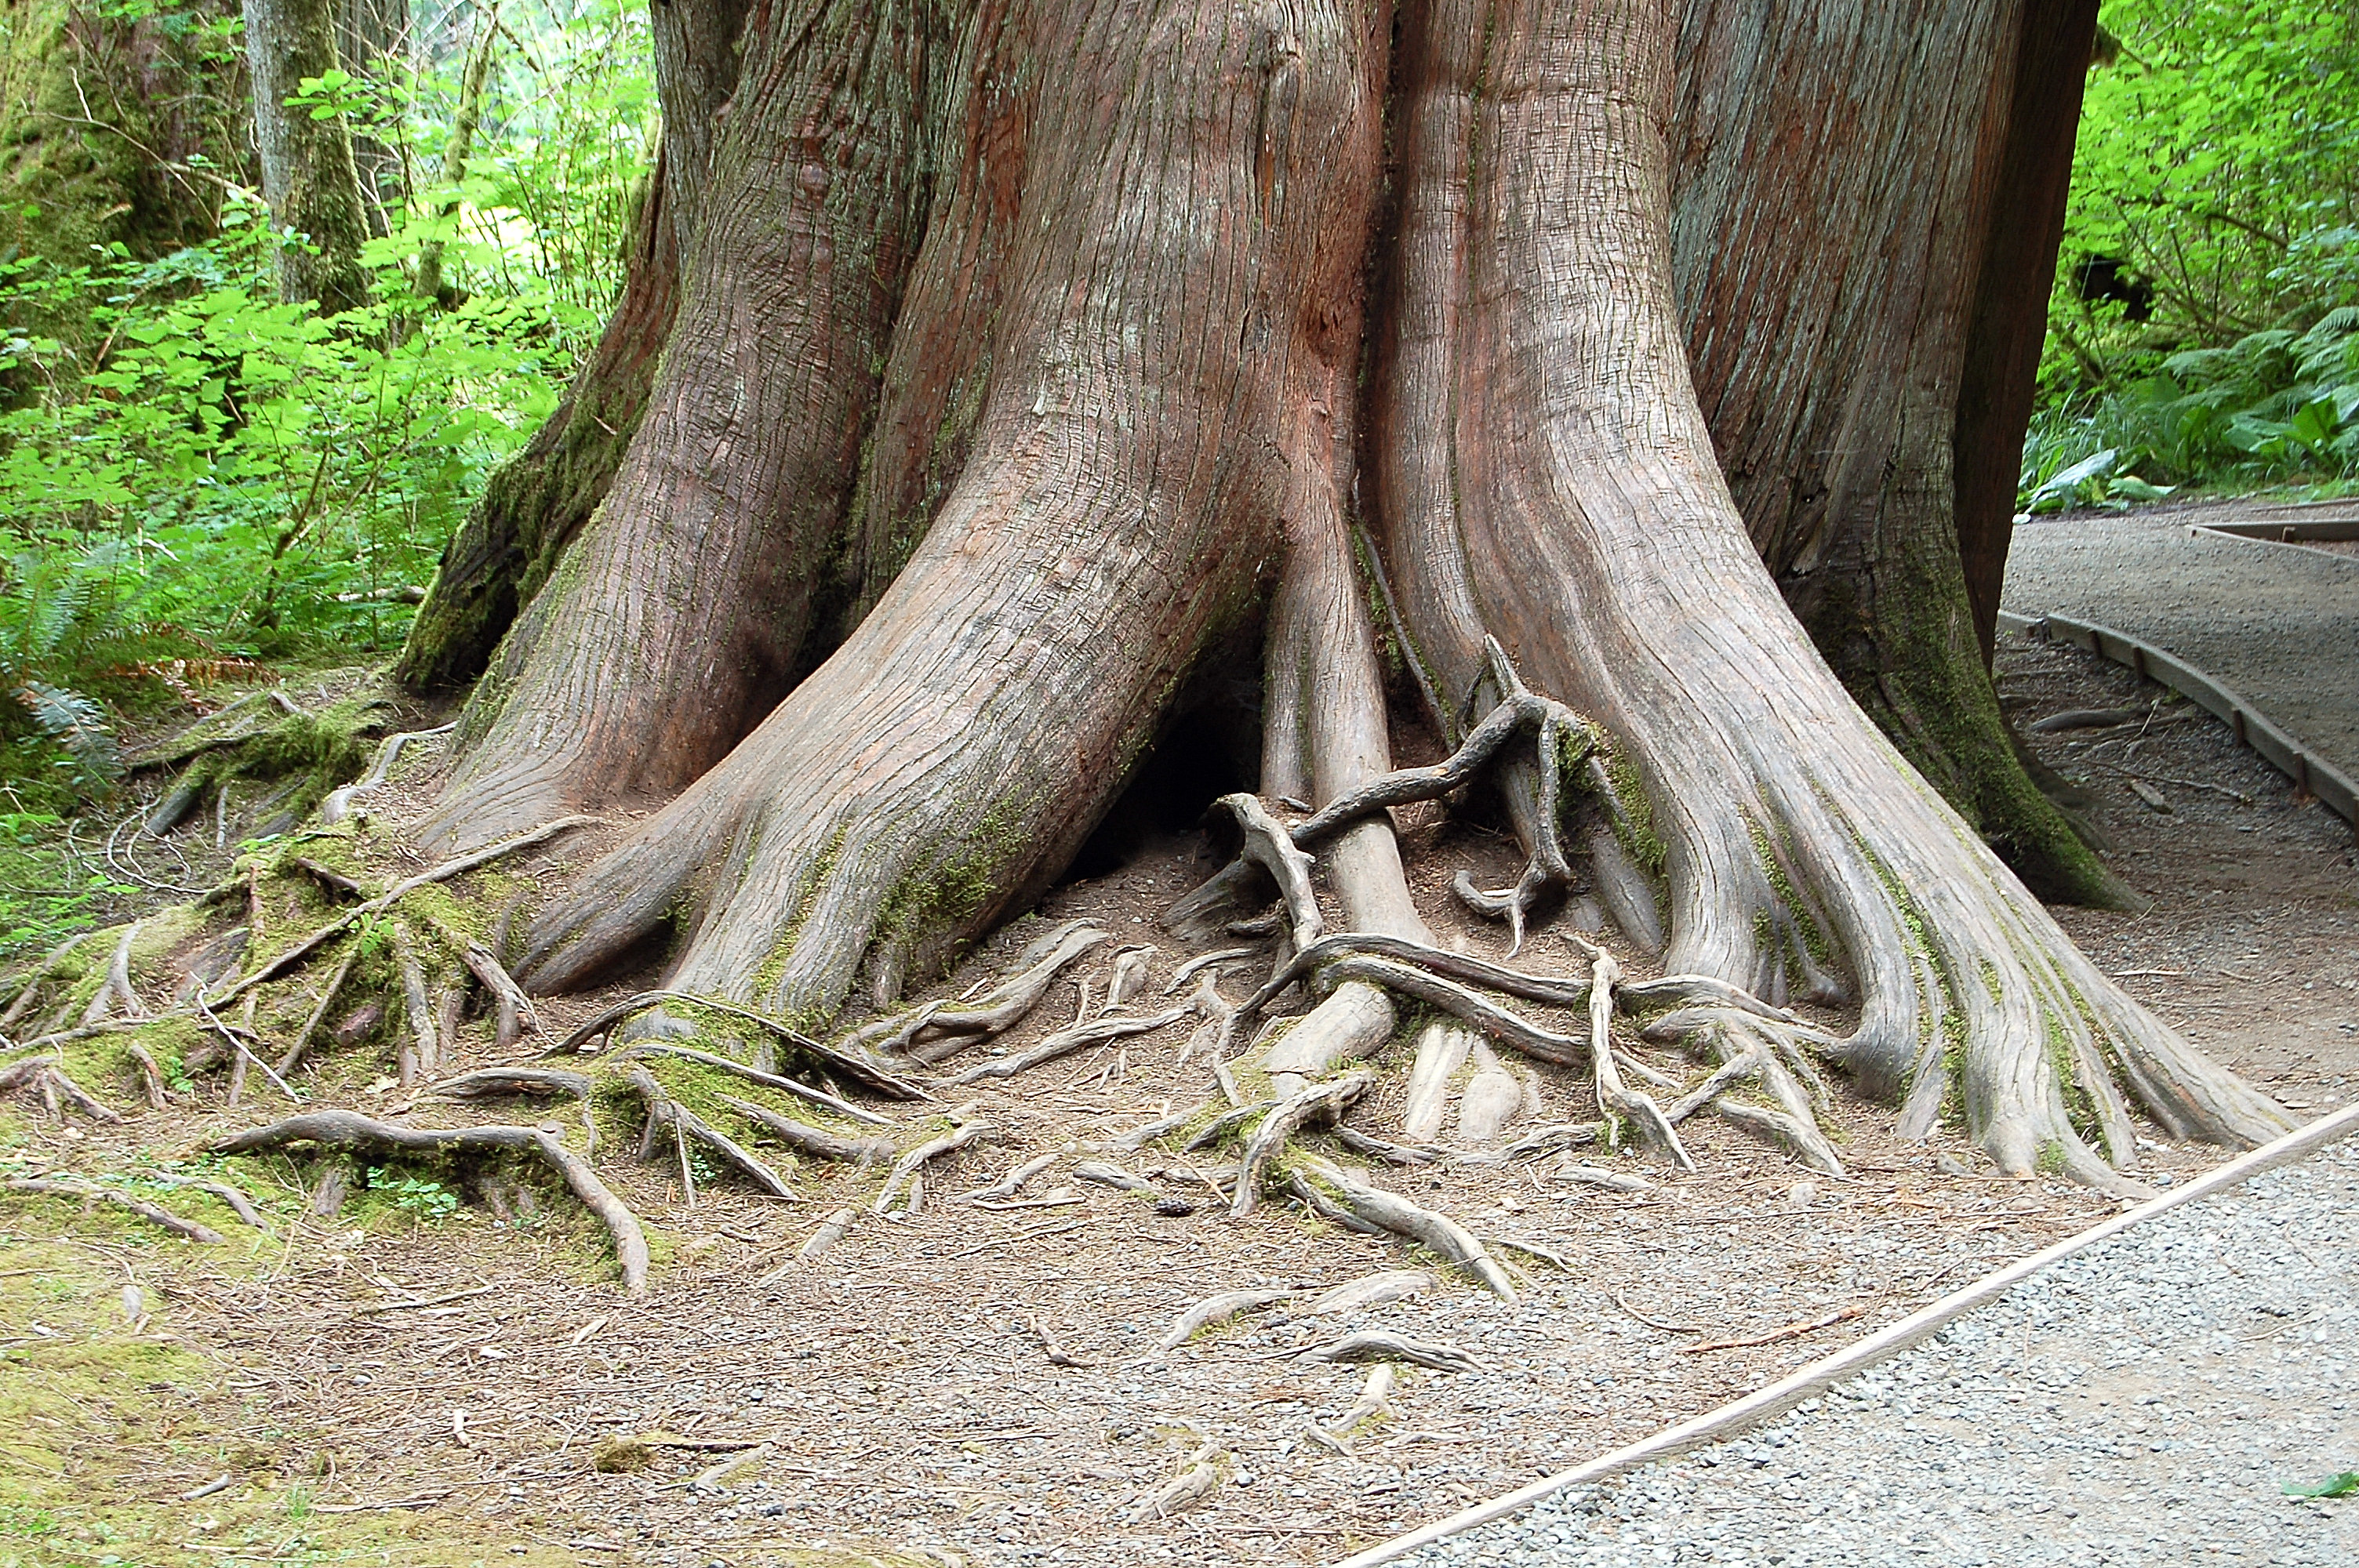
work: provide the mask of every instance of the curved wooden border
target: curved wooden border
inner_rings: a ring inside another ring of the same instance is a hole
[[[2239,741],[2245,744],[2343,818],[2359,827],[2359,785],[2258,711],[2244,696],[2171,654],[2106,626],[2052,613],[2034,619],[2002,611],[1999,622],[2003,630],[2045,632],[2125,665],[2179,692],[2228,724]]]
[[[1734,1436],[1794,1408],[1824,1390],[1924,1341],[1951,1322],[1987,1303],[2049,1266],[2169,1211],[2288,1163],[2359,1130],[2359,1104],[2351,1105],[2241,1156],[2180,1187],[2013,1263],[1736,1401],[1682,1422],[1640,1441],[1333,1563],[1329,1568],[1374,1568],[1435,1541],[1522,1510],[1558,1490],[1605,1478]]]

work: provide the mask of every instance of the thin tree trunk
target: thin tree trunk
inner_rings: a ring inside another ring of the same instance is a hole
[[[440,183],[448,193],[440,202],[436,217],[445,223],[454,219],[461,205],[455,189],[466,176],[474,136],[482,117],[485,91],[499,29],[499,4],[495,1],[483,15],[466,59],[459,98],[440,174]],[[443,240],[440,236],[428,240],[420,248],[416,280],[417,294],[428,302],[439,302],[442,288]]]
[[[370,232],[368,211],[356,172],[350,124],[342,115],[316,119],[309,109],[286,106],[306,79],[318,79],[341,67],[336,41],[337,14],[332,0],[244,0],[246,42],[264,192],[276,224],[294,236],[280,251],[281,290],[288,300],[317,300],[323,314],[337,314],[368,303],[369,281],[359,257]]]
[[[2017,48],[2060,7],[2027,0],[1699,0],[1684,11],[1674,122],[1673,265],[1696,387],[1727,480],[1761,555],[1817,645],[1854,696],[1924,776],[2043,896],[2118,907],[2135,902],[2030,780],[2000,714],[1962,558],[1962,526],[1971,505],[1977,568],[1995,589],[1990,508],[2001,485],[2010,512],[2017,464],[2006,425],[2019,449],[2061,213],[2055,146],[2069,172],[2071,114],[2051,100],[2060,53]]]

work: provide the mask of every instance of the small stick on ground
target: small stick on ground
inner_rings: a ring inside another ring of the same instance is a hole
[[[305,1142],[325,1148],[373,1152],[484,1155],[520,1151],[536,1154],[557,1171],[573,1193],[606,1227],[614,1242],[625,1289],[634,1295],[645,1292],[650,1259],[644,1233],[631,1211],[603,1184],[588,1162],[543,1130],[516,1126],[496,1126],[433,1130],[397,1126],[343,1110],[310,1111],[224,1139],[212,1145],[216,1153],[246,1153],[273,1151]]]
[[[290,1102],[301,1103],[301,1098],[269,1065],[263,1063],[255,1055],[242,1033],[223,1022],[202,996],[193,998],[193,1005],[200,1015],[229,1045],[233,1053],[260,1070]]]
[[[1030,1327],[1038,1340],[1050,1365],[1057,1368],[1082,1368],[1092,1365],[1073,1357],[1037,1316],[1030,1320]]]
[[[55,1178],[13,1178],[0,1184],[0,1187],[11,1192],[75,1197],[90,1202],[108,1202],[167,1230],[198,1243],[219,1244],[225,1240],[220,1234],[197,1222],[185,1219],[158,1206],[114,1189],[72,1180]]]
[[[1799,1320],[1757,1335],[1704,1342],[1679,1347],[1681,1354],[1700,1354],[1727,1349],[1752,1347],[1803,1336],[1832,1325],[1864,1315],[1868,1309],[1867,1303],[1856,1303],[1810,1319]]]

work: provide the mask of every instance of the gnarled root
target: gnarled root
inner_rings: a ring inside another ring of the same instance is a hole
[[[220,1140],[212,1146],[215,1152],[234,1154],[273,1152],[305,1145],[371,1155],[495,1156],[524,1152],[551,1166],[575,1195],[601,1220],[613,1238],[625,1290],[634,1296],[646,1291],[650,1259],[644,1233],[634,1215],[600,1180],[587,1160],[569,1149],[547,1130],[516,1126],[491,1126],[445,1130],[409,1129],[339,1109],[307,1112]]]
[[[679,1160],[683,1192],[693,1207],[694,1180],[686,1145],[692,1142],[709,1150],[769,1195],[791,1202],[801,1202],[800,1196],[761,1160],[671,1098],[646,1068],[633,1065],[625,1073],[625,1080],[644,1104],[648,1116],[639,1154],[647,1159],[659,1130],[670,1130]]]
[[[53,1178],[12,1178],[0,1183],[0,1191],[79,1198],[87,1204],[101,1202],[110,1203],[144,1220],[192,1241],[206,1244],[221,1244],[224,1238],[211,1228],[116,1189],[71,1179]]]
[[[1111,938],[1109,934],[1083,921],[1073,920],[1036,939],[1016,959],[1016,973],[973,1002],[956,1007],[934,1001],[857,1029],[839,1044],[838,1050],[855,1054],[876,1050],[888,1056],[905,1054],[928,1065],[937,1065],[959,1053],[1006,1032],[1027,1016],[1064,969]]]
[[[1000,1137],[998,1125],[975,1114],[976,1105],[971,1101],[950,1113],[954,1125],[952,1130],[905,1152],[897,1161],[871,1206],[872,1214],[887,1214],[895,1199],[902,1195],[904,1188],[914,1183],[926,1164],[980,1141]]]

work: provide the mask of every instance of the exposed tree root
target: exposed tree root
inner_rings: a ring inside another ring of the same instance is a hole
[[[121,1123],[123,1117],[86,1090],[65,1071],[60,1057],[52,1053],[17,1058],[0,1066],[0,1094],[27,1090],[39,1095],[51,1119],[60,1119],[62,1104],[69,1103],[94,1121],[109,1124]]]
[[[1221,1450],[1209,1443],[1192,1453],[1179,1474],[1147,1491],[1135,1504],[1125,1520],[1133,1526],[1169,1517],[1194,1505],[1219,1487],[1221,1476],[1216,1461]]]
[[[1225,1292],[1205,1298],[1190,1305],[1177,1318],[1158,1345],[1159,1349],[1168,1351],[1180,1346],[1204,1328],[1224,1325],[1244,1314],[1256,1313],[1298,1297],[1299,1292],[1282,1289]]]
[[[1296,1357],[1334,1362],[1403,1362],[1452,1373],[1487,1370],[1486,1365],[1462,1349],[1441,1343],[1419,1340],[1390,1331],[1361,1330],[1328,1343],[1291,1353]]]
[[[65,1178],[11,1178],[0,1184],[0,1190],[26,1194],[76,1197],[87,1203],[107,1202],[140,1218],[190,1240],[204,1244],[221,1244],[225,1238],[202,1224],[180,1217],[115,1189]]]
[[[961,1086],[1007,1078],[1089,1047],[1105,1044],[1118,1039],[1152,1033],[1197,1013],[1198,1009],[1193,1000],[1157,1014],[1102,1016],[1053,1033],[1029,1050],[979,1065],[955,1076],[949,1081]]]
[[[765,1130],[793,1152],[865,1166],[895,1158],[898,1151],[887,1140],[845,1138],[785,1116],[753,1102],[724,1096],[723,1102],[737,1114]]]
[[[1265,1170],[1296,1131],[1312,1120],[1335,1121],[1376,1082],[1374,1073],[1359,1072],[1311,1086],[1267,1107],[1243,1147],[1236,1175],[1236,1191],[1230,1208],[1234,1217],[1243,1217],[1255,1211]]]
[[[544,1130],[515,1126],[487,1126],[434,1130],[397,1126],[345,1110],[310,1111],[220,1140],[212,1146],[219,1153],[260,1153],[304,1145],[375,1155],[482,1156],[523,1153],[538,1157],[559,1173],[569,1188],[606,1227],[614,1242],[625,1290],[635,1295],[645,1292],[649,1267],[649,1250],[637,1219],[599,1178],[588,1162]]]
[[[684,1046],[651,1042],[641,1042],[630,1046],[627,1055],[670,1055],[729,1073],[763,1087],[775,1088],[852,1119],[877,1126],[891,1126],[889,1119],[827,1092],[785,1076],[762,1070],[726,1057]]]
[[[664,989],[638,993],[609,1007],[582,1024],[543,1054],[554,1056],[578,1051],[587,1043],[613,1031],[620,1022],[670,1003],[709,1010],[724,1017],[752,1024],[783,1044],[875,1092],[895,1099],[924,1100],[931,1098],[921,1087],[855,1052],[822,1044],[772,1016],[721,1000],[677,990]],[[756,1069],[768,1074],[775,1068],[775,1056],[766,1051]]]
[[[686,1142],[693,1142],[710,1151],[770,1196],[799,1203],[802,1198],[762,1161],[670,1097],[647,1070],[635,1065],[626,1070],[624,1079],[643,1102],[648,1118],[639,1156],[646,1159],[658,1130],[670,1130],[679,1153],[682,1186],[693,1206],[693,1180],[686,1152]]]
[[[1016,960],[1016,973],[970,1004],[955,1007],[933,1002],[862,1027],[839,1043],[838,1049],[853,1054],[875,1049],[889,1055],[905,1054],[929,1066],[1005,1033],[1027,1016],[1066,968],[1112,938],[1108,934],[1081,920],[1056,928],[1032,943]]]
[[[1302,1174],[1363,1223],[1426,1246],[1449,1263],[1478,1281],[1505,1301],[1513,1303],[1517,1296],[1505,1271],[1491,1258],[1480,1241],[1454,1221],[1396,1194],[1372,1187],[1328,1162],[1308,1157],[1300,1162]]]
[[[886,1213],[906,1185],[912,1184],[927,1162],[956,1152],[978,1141],[996,1138],[1001,1134],[997,1124],[975,1115],[975,1105],[972,1101],[950,1112],[954,1130],[907,1151],[895,1162],[869,1211],[880,1215]]]

